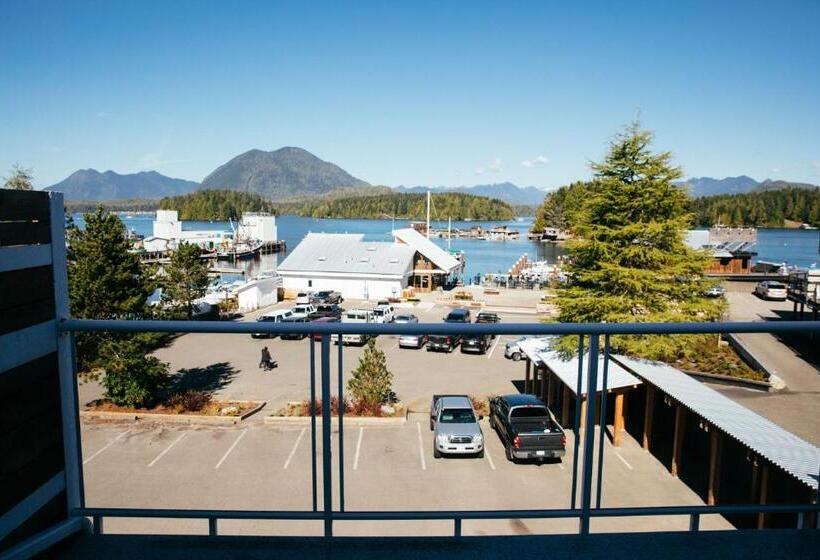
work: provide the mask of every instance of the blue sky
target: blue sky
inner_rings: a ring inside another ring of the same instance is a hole
[[[820,183],[820,2],[497,2],[157,2],[0,1],[0,176],[15,162],[34,168],[37,186],[48,186],[80,168],[112,169],[124,173],[153,168],[167,175],[199,181],[217,166],[245,150],[300,146],[374,184],[466,185],[508,181],[552,188],[589,175],[588,162],[603,156],[608,139],[639,112],[642,124],[656,132],[656,148],[672,150],[688,176],[751,175]]]

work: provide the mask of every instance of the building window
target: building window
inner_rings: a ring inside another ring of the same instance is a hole
[[[312,280],[308,280],[308,287],[312,287]]]

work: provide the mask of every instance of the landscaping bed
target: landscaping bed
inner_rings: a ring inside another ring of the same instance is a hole
[[[732,347],[722,343],[700,348],[698,353],[693,356],[676,360],[672,365],[681,370],[698,373],[702,373],[763,382],[767,381],[767,374],[753,368],[744,361]]]
[[[99,399],[89,402],[81,412],[82,416],[86,418],[109,419],[124,419],[137,420],[141,419],[185,423],[200,423],[233,424],[238,423],[261,409],[266,403],[262,401],[216,401],[209,398],[193,397],[183,395],[173,397],[166,402],[158,404],[150,408],[135,408],[117,405],[106,399]]]
[[[401,403],[397,403],[367,407],[358,406],[346,401],[343,413],[345,424],[357,426],[370,425],[385,425],[402,424],[406,422],[408,409]],[[265,424],[294,425],[308,424],[311,420],[311,409],[309,400],[291,402],[271,415],[265,417]],[[331,419],[332,423],[338,423],[338,400],[334,397],[331,403]],[[316,418],[322,418],[322,401],[316,400]]]

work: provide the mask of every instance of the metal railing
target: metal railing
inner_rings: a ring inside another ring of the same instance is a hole
[[[820,332],[820,323],[796,321],[770,322],[583,324],[553,323],[479,324],[428,323],[410,324],[362,324],[332,323],[283,325],[279,323],[255,322],[124,321],[66,319],[57,326],[61,332],[93,331],[249,334],[253,333],[321,335],[320,355],[322,454],[322,507],[318,503],[316,448],[317,422],[315,406],[311,406],[312,464],[312,511],[257,511],[111,508],[88,508],[81,500],[81,507],[73,508],[73,514],[93,518],[95,533],[102,533],[103,519],[115,517],[142,518],[201,519],[208,521],[209,534],[218,535],[218,520],[311,520],[324,522],[324,536],[333,537],[333,521],[376,520],[452,520],[454,537],[460,537],[462,520],[495,519],[543,519],[578,518],[580,534],[589,534],[591,520],[596,518],[648,516],[688,516],[690,531],[699,531],[700,518],[705,515],[771,514],[784,513],[797,514],[797,528],[804,528],[807,513],[820,521],[820,504],[809,504],[627,507],[601,508],[604,438],[606,418],[606,399],[602,399],[595,507],[592,502],[594,470],[595,429],[583,429],[583,463],[581,467],[580,507],[576,507],[580,438],[575,436],[571,504],[569,509],[434,511],[346,511],[344,497],[343,407],[339,406],[339,508],[333,509],[331,429],[331,335],[354,334],[371,335],[452,335],[475,334],[508,335],[578,335],[579,358],[577,395],[581,395],[585,342],[588,338],[586,427],[595,427],[600,337],[604,337],[603,394],[606,394],[611,335],[642,334],[643,335]],[[315,347],[310,343],[310,402],[316,402]],[[338,344],[338,402],[344,402],[343,365],[343,344]],[[580,398],[575,398],[576,435],[581,415]]]

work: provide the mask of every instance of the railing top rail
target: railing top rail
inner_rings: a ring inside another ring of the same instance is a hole
[[[379,323],[317,323],[285,324],[269,322],[245,321],[191,321],[66,319],[59,322],[58,328],[62,331],[174,332],[242,334],[259,333],[280,334],[284,333],[325,334],[410,334],[465,334],[530,335],[684,334],[820,332],[820,321],[722,322],[684,323],[506,323],[499,324],[479,323],[458,324],[454,323],[383,324]]]

